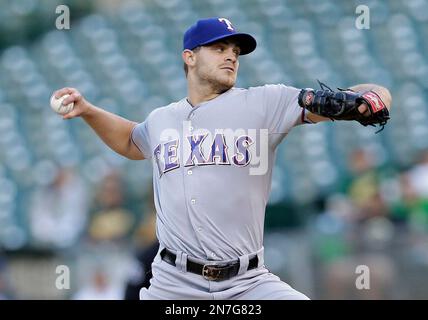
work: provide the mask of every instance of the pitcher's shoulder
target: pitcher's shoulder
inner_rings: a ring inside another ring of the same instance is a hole
[[[264,91],[265,85],[261,85],[263,86],[254,86],[246,88],[236,87],[234,87],[231,95],[240,96],[240,95],[244,96],[245,95],[261,93]]]
[[[182,100],[170,103],[170,104],[163,106],[157,107],[152,110],[147,117],[147,119],[151,118],[152,119],[161,117],[161,118],[168,114],[169,114],[175,110],[183,105],[184,101],[184,99],[182,99]]]
[[[237,92],[246,94],[250,93],[252,94],[259,93],[263,93],[266,91],[274,90],[278,90],[282,88],[287,88],[287,86],[279,83],[280,84],[265,84],[257,86],[251,86],[247,88],[236,88],[234,89],[238,91]]]

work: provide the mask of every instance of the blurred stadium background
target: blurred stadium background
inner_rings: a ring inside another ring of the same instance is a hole
[[[138,277],[137,253],[151,245],[154,238],[150,163],[128,161],[110,151],[80,119],[65,122],[50,110],[49,98],[53,91],[64,86],[76,87],[93,103],[135,121],[142,121],[150,110],[186,96],[186,84],[180,55],[183,32],[200,17],[223,16],[231,20],[238,29],[253,34],[259,43],[253,54],[242,58],[238,86],[245,87],[273,83],[282,83],[298,87],[317,87],[316,78],[334,87],[345,87],[360,83],[377,83],[390,88],[393,96],[392,119],[381,134],[352,122],[325,123],[298,127],[292,131],[279,148],[266,220],[266,263],[269,269],[313,299],[426,299],[428,295],[428,113],[428,0],[372,0],[350,1],[328,0],[165,0],[119,1],[0,0],[0,298],[23,299],[123,299],[125,286]],[[64,3],[70,7],[71,30],[55,29],[56,6]],[[370,7],[370,30],[360,30],[355,27],[355,9],[360,3]],[[58,264],[70,267],[71,286],[68,291],[55,288]],[[355,285],[358,264],[370,267],[370,290],[358,290]]]

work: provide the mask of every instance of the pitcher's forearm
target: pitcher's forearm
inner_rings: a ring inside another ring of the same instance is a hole
[[[58,99],[63,96],[69,95],[63,99],[62,104],[67,105],[73,103],[74,105],[71,111],[63,115],[63,119],[66,120],[72,119],[80,116],[112,150],[132,160],[141,160],[145,158],[137,147],[132,141],[131,136],[132,130],[137,124],[93,105],[85,99],[77,89],[68,87],[65,87],[54,92],[54,96]]]
[[[131,145],[132,144],[131,135],[132,130],[138,123],[131,121],[92,105],[90,105],[86,112],[81,116],[84,120],[109,147],[116,152],[126,157],[133,159],[142,159],[142,157],[136,153],[131,151],[134,149]]]

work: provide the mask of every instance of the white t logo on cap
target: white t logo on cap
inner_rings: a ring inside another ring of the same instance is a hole
[[[231,22],[228,19],[224,18],[221,18],[217,19],[221,22],[227,23],[226,24],[228,29],[233,31],[234,29]]]

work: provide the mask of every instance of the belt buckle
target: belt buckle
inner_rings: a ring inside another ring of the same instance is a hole
[[[202,272],[202,276],[207,280],[212,281],[218,281],[221,274],[221,271],[225,268],[214,265],[210,265],[206,264],[203,266]]]

